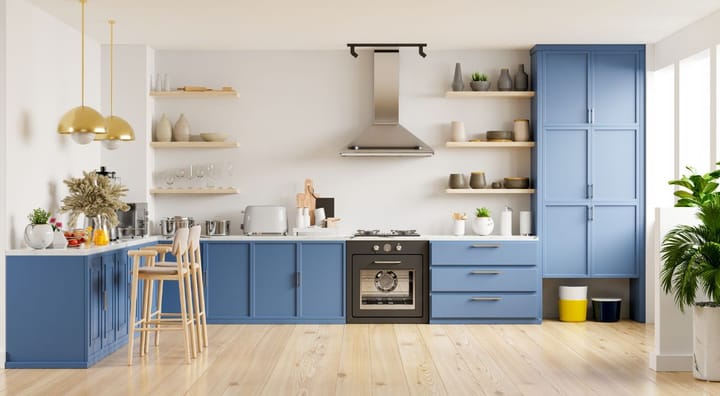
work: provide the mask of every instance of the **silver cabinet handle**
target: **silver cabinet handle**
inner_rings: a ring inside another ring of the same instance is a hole
[[[593,124],[594,124],[595,118],[594,108],[591,108],[590,111],[591,118],[590,119],[590,123]]]
[[[499,248],[500,246],[500,245],[482,244],[474,244],[470,246],[473,248]]]
[[[374,263],[372,264],[400,264],[403,262],[399,260],[376,260],[372,262]]]
[[[296,272],[296,287],[298,287],[299,288],[301,284],[301,274],[300,272]]]
[[[592,199],[594,198],[594,186],[595,185],[591,184],[589,186],[589,198]]]
[[[587,111],[587,121],[588,123],[592,123],[591,107],[590,109],[588,106]]]
[[[103,293],[103,310],[106,311],[108,310],[108,299],[107,301],[108,293],[106,289]]]
[[[594,219],[594,207],[592,206],[591,205],[588,209],[588,217],[589,221],[593,221]]]
[[[498,271],[482,270],[481,270],[474,270],[469,272],[472,275],[498,275],[502,272]]]
[[[503,299],[500,297],[473,297],[469,300],[478,302],[483,301],[499,301]]]

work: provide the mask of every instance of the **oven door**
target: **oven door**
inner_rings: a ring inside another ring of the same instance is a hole
[[[423,255],[353,255],[352,262],[352,316],[357,317],[423,317],[423,273],[422,269],[423,261]]]

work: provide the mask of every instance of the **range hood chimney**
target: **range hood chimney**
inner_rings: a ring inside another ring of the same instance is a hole
[[[373,67],[374,71],[373,86],[374,110],[374,119],[373,124],[350,143],[346,149],[340,152],[340,156],[353,157],[363,156],[406,157],[428,157],[434,154],[432,148],[399,124],[399,49],[375,49]],[[351,53],[355,54],[354,47],[348,44],[351,48]],[[421,51],[423,47],[419,47],[421,56],[425,54]],[[367,44],[366,46],[382,46]]]

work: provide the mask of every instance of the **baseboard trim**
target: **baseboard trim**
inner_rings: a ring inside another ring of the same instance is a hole
[[[693,357],[691,354],[687,355],[683,355],[657,354],[651,351],[649,358],[649,366],[652,370],[660,372],[692,372],[692,367]]]

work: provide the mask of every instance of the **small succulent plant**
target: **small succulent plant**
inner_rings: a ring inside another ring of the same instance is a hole
[[[33,224],[47,224],[50,217],[50,213],[41,208],[35,208],[28,216],[28,220]]]
[[[476,72],[471,75],[472,81],[487,81],[487,75],[483,73]]]
[[[480,208],[476,208],[476,217],[490,217],[490,212],[488,208],[484,207]]]

